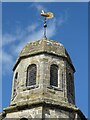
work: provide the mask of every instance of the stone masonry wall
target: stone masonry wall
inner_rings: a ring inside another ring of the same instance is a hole
[[[26,99],[32,100],[37,98],[38,97],[42,97],[42,95],[48,98],[48,97],[52,99],[55,99],[61,101],[67,101],[67,100],[66,96],[67,98],[66,92],[67,94],[66,83],[66,65],[64,59],[60,57],[56,57],[52,55],[44,54],[40,54],[42,55],[38,55],[31,57],[29,57],[25,59],[22,59],[18,66],[17,67],[14,72],[14,76],[13,81],[14,81],[15,80],[15,74],[18,72],[18,77],[16,81],[15,81],[16,83],[16,87],[17,88],[14,88],[14,84],[15,83],[13,82],[12,96],[11,104],[19,101],[28,100]],[[35,85],[33,89],[31,88],[27,88],[26,85],[27,69],[30,64],[36,64],[37,68],[36,83],[36,87]],[[56,88],[50,88],[50,67],[53,63],[54,64],[58,65],[59,69],[58,70],[58,87]],[[14,90],[15,89],[16,89],[16,96],[15,95],[13,99],[13,92]],[[63,79],[62,76],[62,72],[63,74]]]
[[[32,108],[27,110],[23,110],[15,112],[9,113],[6,115],[6,118],[42,118],[42,107],[34,107],[36,108]]]

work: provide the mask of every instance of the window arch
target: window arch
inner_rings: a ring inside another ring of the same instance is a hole
[[[53,63],[50,67],[50,84],[51,86],[55,86],[58,87],[58,66],[54,64]]]
[[[35,64],[31,64],[33,65],[29,65],[29,67],[27,69],[27,77],[26,86],[31,86],[36,84],[36,76],[37,68]]]

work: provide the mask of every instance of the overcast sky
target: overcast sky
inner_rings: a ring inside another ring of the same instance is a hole
[[[2,42],[2,48],[3,46],[2,52],[3,56],[2,61],[2,76],[3,98],[3,102],[2,106],[3,108],[9,106],[10,102],[11,90],[12,80],[13,74],[12,69],[14,65],[19,53],[25,45],[29,42],[41,39],[43,36],[43,19],[40,15],[41,10],[43,9],[46,11],[51,11],[53,12],[55,17],[51,20],[48,20],[48,24],[47,35],[48,39],[52,39],[62,43],[65,47],[70,55],[74,65],[76,69],[75,78],[75,84],[76,100],[76,104],[82,111],[87,117],[88,115],[88,3],[69,3],[64,2],[64,3],[60,2],[40,3],[33,2],[26,3],[20,2],[22,3],[3,3],[2,20],[2,33],[3,37]]]

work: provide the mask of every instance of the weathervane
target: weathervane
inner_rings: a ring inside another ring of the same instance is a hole
[[[44,17],[44,38],[47,39],[46,34],[47,21],[47,19],[50,19],[54,17],[53,13],[51,12],[49,12],[45,13],[44,10],[42,10],[41,15],[42,16]]]

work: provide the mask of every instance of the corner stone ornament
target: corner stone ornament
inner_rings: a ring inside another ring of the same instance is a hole
[[[53,13],[51,12],[47,12],[46,14],[44,10],[42,10],[41,15],[42,16],[44,17],[44,39],[47,39],[46,35],[46,31],[47,23],[46,24],[48,18],[49,19],[50,19],[54,17]]]

